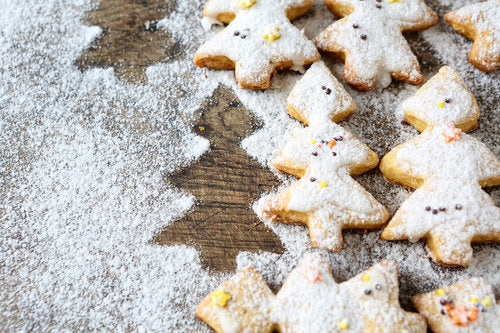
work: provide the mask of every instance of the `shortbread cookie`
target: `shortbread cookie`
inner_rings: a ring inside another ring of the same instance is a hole
[[[476,127],[479,111],[475,100],[456,71],[449,67],[444,67],[416,93],[403,104],[406,120],[423,132],[410,142],[399,145],[386,155],[381,161],[380,168],[384,176],[389,180],[417,190],[401,206],[382,233],[382,239],[392,240],[407,239],[415,242],[421,238],[426,239],[431,256],[438,262],[444,265],[469,265],[472,259],[471,242],[500,241],[500,210],[480,186],[500,185],[500,162],[484,144],[463,132]]]
[[[324,0],[325,4],[333,14],[344,17],[327,27],[315,40],[315,44],[321,52],[338,59],[345,61],[344,76],[347,83],[359,90],[364,91],[372,90],[377,82],[379,86],[384,87],[388,86],[392,78],[416,85],[421,84],[423,80],[418,61],[401,32],[426,29],[437,22],[437,15],[421,0]]]
[[[288,20],[299,17],[308,11],[313,1],[308,0],[208,0],[204,10],[205,17],[220,20],[229,24],[226,28],[200,47],[194,58],[194,64],[200,67],[205,67],[217,69],[235,69],[235,75],[242,88],[249,89],[265,89],[270,87],[270,77],[275,71],[290,68],[300,70],[304,65],[308,65],[320,59],[320,55],[313,44]]]
[[[453,28],[470,39],[475,40],[469,55],[469,61],[480,70],[486,72],[490,72],[500,68],[500,0],[491,0],[467,6],[455,11],[447,13],[444,18]]]
[[[272,162],[276,168],[300,178],[297,182],[274,197],[264,209],[265,216],[271,216],[277,221],[284,223],[297,223],[309,226],[312,245],[333,251],[340,251],[342,246],[342,228],[362,228],[366,229],[381,227],[388,218],[388,212],[380,203],[351,177],[365,172],[375,167],[378,163],[378,156],[364,144],[343,128],[331,120],[339,121],[354,111],[355,105],[353,100],[321,61],[313,65],[296,85],[289,96],[287,109],[289,113],[309,126],[303,129],[286,143],[279,155]]]
[[[252,268],[241,271],[228,281],[224,283],[201,302],[196,311],[197,317],[204,321],[218,332],[270,332],[274,331],[285,332],[379,332],[390,330],[394,332],[426,332],[426,322],[420,314],[406,312],[400,308],[398,298],[398,275],[396,263],[391,260],[383,261],[346,282],[338,284],[333,279],[328,260],[319,254],[310,253],[305,255],[298,266],[292,271],[276,297],[269,289],[259,274]]]
[[[500,330],[500,305],[496,303],[492,287],[480,278],[472,278],[474,279],[464,281],[421,295],[413,297],[412,301],[419,312],[425,316],[431,329],[436,333],[456,333],[477,332],[492,333]]]

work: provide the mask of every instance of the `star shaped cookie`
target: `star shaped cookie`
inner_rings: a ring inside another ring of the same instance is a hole
[[[227,27],[201,46],[194,56],[194,64],[200,67],[205,67],[217,69],[235,69],[235,75],[242,88],[249,89],[265,89],[270,87],[270,78],[275,71],[289,68],[300,69],[305,65],[309,65],[320,59],[320,55],[313,44],[288,20],[299,17],[308,11],[313,1],[309,0],[260,0],[256,1],[216,0],[208,0],[204,10],[204,16],[213,19],[228,23]]]
[[[348,84],[361,91],[368,91],[373,89],[376,83],[382,87],[388,86],[392,78],[416,85],[421,84],[423,80],[418,61],[401,32],[426,29],[437,22],[437,15],[421,0],[403,0],[399,1],[371,0],[362,1],[356,0],[325,0],[325,4],[332,13],[343,18],[335,22],[324,30],[314,41],[320,52],[339,59],[345,61],[344,78]]]
[[[472,278],[472,279],[460,282],[453,285],[441,288],[431,292],[413,297],[412,300],[418,311],[425,316],[433,332],[447,332],[451,333],[468,332],[495,332],[500,326],[500,305],[495,301],[495,297],[492,286],[481,278]]]
[[[490,72],[500,68],[500,0],[491,0],[470,5],[444,15],[444,19],[456,30],[470,39],[475,40],[468,57],[470,62],[481,71]]]

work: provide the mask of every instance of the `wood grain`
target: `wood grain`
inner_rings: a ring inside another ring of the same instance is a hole
[[[270,251],[279,253],[283,251],[279,238],[271,231],[263,225],[258,223],[258,218],[249,205],[262,194],[278,184],[274,175],[249,156],[240,146],[240,140],[255,130],[257,122],[252,113],[241,104],[233,93],[226,88],[220,87],[214,91],[213,97],[205,102],[193,127],[195,133],[208,139],[211,144],[211,150],[190,166],[168,177],[168,181],[177,187],[188,191],[194,195],[199,202],[195,209],[180,220],[173,223],[156,237],[155,242],[162,244],[191,244],[201,250],[203,266],[220,271],[231,271],[235,269],[235,257],[241,251]]]
[[[147,79],[144,72],[148,66],[162,62],[166,62],[177,59],[183,53],[179,43],[174,40],[168,32],[157,28],[157,22],[175,8],[175,0],[101,0],[98,7],[94,10],[88,13],[86,21],[90,24],[98,26],[103,29],[103,33],[99,39],[91,44],[90,48],[77,59],[76,64],[82,71],[94,67],[104,68],[113,67],[119,77],[131,83],[145,83]]]

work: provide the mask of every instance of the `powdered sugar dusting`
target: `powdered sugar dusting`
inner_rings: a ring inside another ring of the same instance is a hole
[[[81,74],[72,64],[98,33],[99,28],[84,26],[82,17],[96,5],[88,0],[2,1],[0,13],[0,162],[0,320],[3,329],[45,330],[82,329],[177,331],[209,331],[193,315],[196,304],[226,277],[200,269],[198,254],[193,248],[182,246],[167,247],[149,244],[153,235],[190,208],[194,199],[165,183],[164,174],[185,165],[208,149],[208,142],[188,131],[194,112],[219,83],[232,87],[239,99],[263,121],[265,127],[243,141],[243,147],[264,166],[301,125],[286,114],[286,98],[300,75],[293,73],[278,74],[271,85],[280,89],[254,92],[238,90],[233,71],[207,71],[208,79],[191,63],[194,52],[213,32],[205,32],[200,22],[204,0],[177,1],[175,9],[161,23],[184,48],[179,61],[159,64],[147,69],[148,85],[130,85],[119,81],[111,70],[96,69]],[[345,232],[342,253],[325,253],[333,267],[336,281],[345,281],[377,262],[387,258],[397,259],[400,269],[401,302],[408,305],[408,296],[475,275],[483,276],[499,291],[499,246],[490,244],[475,246],[474,260],[468,269],[450,269],[437,266],[426,257],[424,245],[381,241],[378,232]],[[363,94],[346,87],[356,102],[358,111],[340,124],[381,156],[398,143],[410,140],[418,132],[402,124],[401,102],[416,91],[415,87],[395,83],[387,89]],[[466,59],[470,44],[443,22],[421,34],[434,51],[437,62],[450,63],[459,71],[478,101],[481,112],[479,129],[473,134],[498,156],[500,128],[492,103],[500,92],[498,74],[484,74],[472,68]],[[311,244],[305,227],[272,225],[287,249],[283,255],[240,253],[238,267],[256,266],[273,287],[278,287]],[[408,196],[408,191],[386,182],[377,170],[355,178],[393,213]],[[331,22],[332,16],[318,0],[307,15],[295,23],[310,40]],[[432,7],[441,13],[471,1],[444,2],[447,8],[432,1]],[[326,64],[341,82],[342,64],[327,60]],[[489,192],[496,202],[500,202],[500,190],[494,189]],[[424,76],[429,77],[437,70],[423,67]]]

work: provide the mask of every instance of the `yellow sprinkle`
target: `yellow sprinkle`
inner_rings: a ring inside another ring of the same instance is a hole
[[[398,2],[401,3],[404,1],[400,0],[388,0],[389,4],[390,3]]]
[[[479,302],[478,298],[475,297],[471,297],[470,300],[471,303],[478,303]]]
[[[490,299],[486,298],[482,300],[483,304],[488,307],[491,306],[491,302]]]
[[[445,102],[439,102],[438,106],[439,108],[443,108],[445,104],[443,103]]]
[[[443,288],[441,288],[437,290],[437,294],[439,295],[443,295],[445,292]]]
[[[314,139],[312,139],[311,142],[313,144],[315,144],[317,141]]]
[[[238,0],[238,2],[239,6],[244,7],[250,7],[257,1],[255,0]]]
[[[339,324],[339,328],[343,330],[348,328],[349,327],[347,322],[345,322],[347,321],[343,319],[341,320],[340,320]]]
[[[272,25],[268,25],[265,27],[263,37],[268,39],[269,42],[271,42],[280,37],[279,28],[279,26],[270,24]]]
[[[324,188],[325,187],[327,187],[327,183],[324,181],[323,180],[320,184],[320,186]]]
[[[370,276],[366,274],[367,275],[364,275],[362,279],[364,280],[362,281],[370,281]]]
[[[227,302],[233,297],[231,295],[221,290],[215,292],[210,295],[211,303],[209,304],[214,305],[221,307],[222,307],[226,306]]]
[[[199,130],[201,131],[205,131],[205,127],[203,126],[199,126]]]

